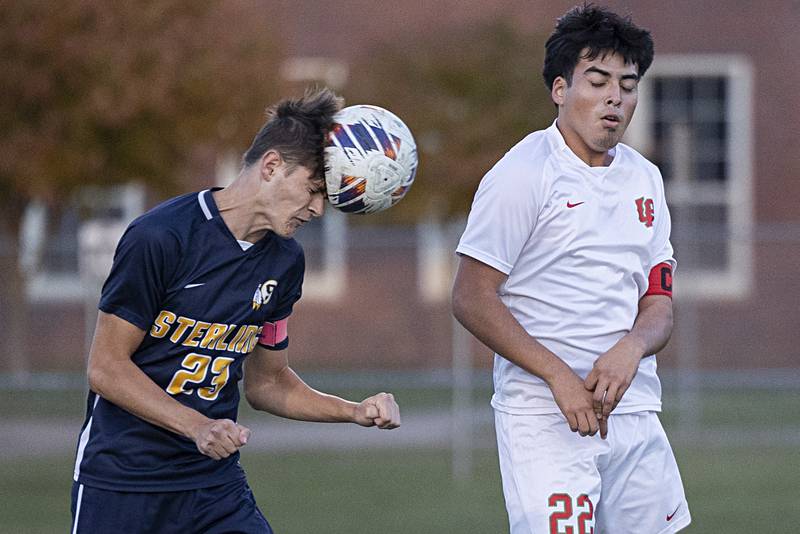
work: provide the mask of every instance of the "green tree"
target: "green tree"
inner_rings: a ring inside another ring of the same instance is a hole
[[[251,110],[262,109],[277,96],[278,51],[270,35],[267,11],[245,1],[177,0],[114,2],[103,0],[66,0],[55,3],[41,0],[0,0],[0,167],[0,299],[0,316],[7,324],[6,339],[17,340],[17,346],[8,348],[11,360],[19,359],[25,317],[24,276],[17,271],[20,219],[30,199],[36,198],[58,205],[80,186],[138,181],[161,193],[174,192],[191,162],[230,147],[242,148],[264,118]]]
[[[413,221],[432,212],[445,219],[466,214],[477,185],[484,173],[514,144],[532,130],[548,125],[554,119],[554,108],[541,77],[544,38],[525,34],[508,22],[497,21],[488,24],[444,31],[434,35],[412,36],[402,42],[387,43],[370,47],[370,56],[353,68],[354,74],[345,93],[349,103],[374,103],[393,111],[408,124],[415,136],[420,154],[420,168],[415,184],[402,203],[386,213],[385,220]]]

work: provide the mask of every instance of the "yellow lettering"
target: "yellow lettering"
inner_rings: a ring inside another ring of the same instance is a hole
[[[174,343],[178,343],[180,339],[189,327],[193,326],[195,324],[195,320],[181,316],[177,318],[178,325],[176,329],[170,339]]]
[[[194,327],[189,336],[183,343],[184,346],[194,347],[198,346],[200,342],[198,338],[202,336],[211,324],[206,322],[197,321]]]
[[[224,324],[214,323],[210,327],[204,338],[200,344],[200,348],[209,348],[213,350],[215,349],[214,343],[227,332],[228,326]]]
[[[162,338],[167,334],[172,323],[175,323],[176,315],[164,309],[155,320],[150,332],[150,335],[155,338]]]
[[[236,324],[232,324],[228,325],[228,329],[226,333],[217,341],[216,346],[216,350],[227,350],[229,343],[224,339],[231,335],[235,330],[237,326]]]
[[[228,342],[228,351],[234,351],[238,350],[235,347],[240,344],[243,336],[247,330],[247,325],[242,325],[238,330],[235,335],[233,339]]]
[[[257,328],[257,330],[254,335],[250,337],[247,347],[247,352],[248,354],[254,350],[262,332],[263,326]]]
[[[245,349],[249,346],[250,340],[255,334],[259,327],[251,325],[246,327],[246,332],[244,336],[236,343],[233,350],[238,353],[245,353]]]

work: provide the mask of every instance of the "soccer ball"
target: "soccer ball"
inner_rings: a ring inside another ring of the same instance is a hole
[[[370,213],[384,210],[394,205],[404,197],[414,181],[418,163],[416,144],[408,127],[395,115],[380,107],[368,105],[355,105],[344,108],[334,116],[334,123],[330,131],[325,149],[325,178],[328,198],[332,206],[346,213]]]

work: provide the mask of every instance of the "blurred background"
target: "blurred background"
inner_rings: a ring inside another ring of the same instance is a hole
[[[556,116],[541,78],[543,44],[557,17],[574,4],[568,1],[466,0],[411,1],[167,0],[141,2],[0,0],[0,315],[5,350],[0,351],[0,532],[62,532],[69,528],[69,494],[76,441],[85,408],[85,365],[99,294],[118,238],[130,220],[171,195],[230,183],[268,104],[314,85],[330,85],[352,103],[370,103],[388,108],[410,125],[420,149],[420,169],[410,194],[389,212],[366,216],[327,215],[298,234],[309,261],[304,295],[292,316],[292,366],[315,387],[354,398],[383,390],[394,391],[403,411],[403,427],[393,432],[285,421],[242,407],[241,421],[255,431],[241,458],[262,509],[278,533],[505,532],[507,524],[497,466],[491,410],[491,353],[452,322],[448,302],[458,239],[478,180],[505,151],[530,131],[548,126]],[[675,279],[675,332],[658,360],[665,391],[663,419],[679,460],[694,519],[689,533],[796,532],[800,521],[800,375],[797,265],[800,258],[800,74],[795,57],[800,46],[800,2],[793,0],[751,2],[630,0],[605,3],[653,32],[657,58],[640,85],[639,107],[624,140],[661,166],[671,211],[678,268]]]

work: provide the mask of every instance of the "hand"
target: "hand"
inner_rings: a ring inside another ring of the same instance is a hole
[[[607,427],[602,428],[592,404],[592,393],[585,388],[582,380],[572,370],[566,370],[555,377],[549,384],[555,400],[559,408],[566,418],[571,430],[578,433],[582,436],[593,436],[601,429],[601,436],[605,439]]]
[[[249,429],[228,419],[221,419],[217,420],[209,419],[197,426],[190,437],[195,441],[198,450],[203,454],[217,460],[230,456],[247,443],[250,435]]]
[[[594,392],[592,397],[594,410],[598,419],[605,421],[620,401],[630,385],[636,374],[641,357],[640,351],[622,339],[608,351],[600,356],[595,362],[593,368],[584,382],[585,389]]]
[[[353,420],[357,424],[368,427],[372,426],[376,426],[381,429],[393,429],[399,427],[401,423],[400,416],[399,407],[391,393],[380,393],[364,400],[355,406]]]

